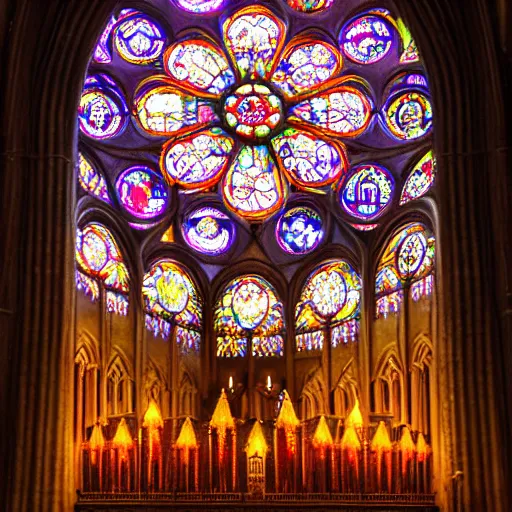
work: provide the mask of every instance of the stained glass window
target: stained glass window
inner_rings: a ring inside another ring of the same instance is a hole
[[[356,341],[358,333],[357,323],[360,313],[361,279],[352,267],[345,261],[341,260],[321,265],[308,278],[303,288],[299,302],[296,307],[295,316],[296,334],[296,346],[298,351],[321,349],[327,332],[334,347],[349,341]],[[355,319],[356,323],[346,324]]]
[[[244,357],[250,347],[253,356],[282,356],[284,352],[284,321],[283,304],[279,301],[275,289],[262,277],[254,275],[249,275],[234,279],[223,291],[216,304],[214,316],[214,325],[217,342],[217,356],[224,357]]]
[[[276,237],[281,248],[287,253],[299,255],[307,254],[315,250],[321,242],[324,236],[323,223],[321,216],[313,209],[309,207],[296,207],[288,210],[282,214],[277,223],[276,228]]]
[[[434,183],[436,168],[436,162],[432,151],[428,151],[426,155],[421,158],[419,162],[415,166],[407,178],[403,188],[400,200],[400,204],[402,205],[408,202],[421,197],[427,193],[433,185]]]
[[[378,267],[375,286],[376,296],[376,317],[386,317],[401,310],[404,299],[403,287],[410,286],[413,300],[418,300],[422,297],[429,296],[432,291],[435,250],[435,239],[423,225],[418,223],[411,223],[396,233],[389,242],[382,256]]]
[[[176,340],[182,350],[190,350],[197,351],[199,347],[202,327],[202,315],[203,303],[196,286],[189,274],[183,267],[170,260],[160,260],[152,266],[150,270],[144,275],[142,290],[146,315],[146,327],[157,336],[167,339],[173,334],[173,326],[176,326]]]
[[[89,223],[82,229],[77,229],[75,257],[77,265],[76,276],[77,289],[82,291],[94,301],[98,300],[100,295],[99,283],[106,289],[106,301],[107,311],[123,315],[128,313],[128,297],[130,277],[117,244],[111,232],[103,225],[96,223]]]
[[[111,203],[105,179],[87,158],[81,153],[79,153],[79,163],[78,176],[79,182],[83,190],[92,195],[108,203]]]

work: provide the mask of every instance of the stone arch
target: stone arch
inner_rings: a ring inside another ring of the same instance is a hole
[[[126,357],[118,347],[115,347],[107,367],[106,378],[106,392],[107,412],[108,416],[130,413],[133,409],[133,371]]]
[[[301,418],[304,420],[311,419],[322,414],[326,414],[327,408],[327,401],[328,391],[325,384],[322,368],[318,367],[309,371],[304,380],[304,385],[299,397],[299,401],[301,404]]]
[[[334,415],[346,417],[355,405],[357,399],[359,395],[359,387],[357,379],[354,373],[354,357],[344,367],[336,384],[334,392]]]
[[[423,334],[419,334],[413,343],[410,373],[411,371],[411,422],[412,428],[421,432],[427,435],[431,434],[431,420],[432,388],[433,352],[432,344],[429,338]]]

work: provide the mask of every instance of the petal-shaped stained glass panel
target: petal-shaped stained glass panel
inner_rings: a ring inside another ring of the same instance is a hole
[[[214,256],[223,254],[228,251],[232,244],[235,236],[235,226],[232,220],[225,214],[216,208],[210,207],[200,207],[187,215],[182,225],[182,230],[185,240],[191,248],[201,253]]]
[[[112,16],[108,22],[101,35],[98,41],[94,50],[93,57],[93,62],[100,64],[109,64],[112,60],[112,56],[111,51],[109,47],[109,41],[112,30],[116,22],[115,16]]]
[[[422,232],[417,232],[407,236],[403,241],[399,249],[397,256],[397,267],[401,277],[405,279],[413,277],[421,267],[427,252],[427,240],[425,236]]]
[[[297,11],[307,13],[320,12],[329,8],[332,4],[334,0],[286,0],[289,6]]]
[[[78,176],[79,182],[83,190],[100,199],[110,204],[110,199],[105,179],[84,156],[82,153],[79,153],[79,161]]]
[[[279,164],[292,183],[300,187],[321,187],[332,183],[338,180],[347,172],[348,162],[345,146],[337,141],[323,139],[306,131],[293,128],[287,128],[279,135],[272,139],[272,144]]]
[[[275,61],[280,52],[284,42],[285,34],[285,26],[283,22],[273,15],[271,11],[260,5],[243,8],[225,20],[222,27],[225,45],[238,70],[240,77],[253,79],[262,78],[268,78],[274,67]]]
[[[194,90],[200,94],[205,94],[213,96],[218,96],[235,83],[235,77],[233,72],[230,68],[227,59],[218,48],[208,41],[201,39],[189,39],[172,45],[166,50],[164,58],[164,65],[168,74],[178,86]]]
[[[151,219],[160,216],[165,210],[169,202],[169,197],[167,189],[162,178],[146,166],[138,165],[129,168],[122,172],[117,180],[116,187],[119,200],[123,206],[130,214],[142,219]]]
[[[430,101],[424,94],[414,91],[410,91],[393,98],[384,108],[384,115],[386,124],[392,135],[398,139],[405,140],[412,140],[417,139],[426,135],[432,130],[432,107]]]
[[[427,193],[432,186],[434,182],[436,170],[436,162],[432,151],[429,151],[414,167],[407,179],[403,188],[400,200],[400,206],[410,201],[421,197]]]
[[[404,23],[402,19],[398,17],[397,21],[397,25],[402,41],[403,52],[400,57],[400,64],[408,64],[418,62],[420,58],[417,46],[413,38],[411,33]]]
[[[319,213],[311,208],[300,206],[291,209],[282,214],[276,226],[276,238],[281,248],[286,252],[290,254],[301,255],[310,253],[317,248],[324,236],[323,221]]]
[[[383,59],[390,51],[393,45],[394,31],[390,23],[385,19],[379,16],[369,14],[358,18],[348,23],[342,30],[340,36],[340,45],[347,57],[354,62],[361,64],[373,64]]]
[[[285,198],[285,189],[279,172],[266,146],[244,146],[240,151],[229,169],[223,184],[223,191],[226,204],[230,210],[247,219],[256,221],[267,219],[283,205]]]
[[[233,292],[232,303],[232,308],[235,320],[242,329],[252,331],[258,327],[268,313],[270,299],[266,288],[257,279],[247,278],[239,283]]]
[[[370,103],[363,93],[351,86],[342,86],[306,100],[291,108],[289,119],[292,123],[306,123],[320,129],[328,134],[337,135],[342,135],[346,137],[354,137],[360,134],[368,127],[371,117],[371,107]]]
[[[161,136],[169,136],[199,128],[218,120],[212,104],[207,101],[183,93],[174,87],[165,85],[157,80],[143,83],[137,92],[134,104],[135,116],[142,129],[152,135]]]
[[[163,52],[166,39],[164,32],[154,21],[141,14],[138,13],[127,17],[117,26],[114,32],[114,44],[117,51],[122,58],[128,62],[135,64],[147,64],[155,61],[159,59]]]
[[[306,92],[310,92],[335,76],[341,68],[342,60],[339,51],[333,46],[325,42],[309,37],[300,37],[291,41],[284,53],[271,79],[272,84],[280,89],[284,95],[290,98]]]
[[[224,5],[226,0],[175,0],[178,6],[184,10],[196,14],[204,14],[214,12],[220,9]]]
[[[375,291],[377,295],[391,292],[398,289],[402,287],[402,283],[393,265],[388,265],[380,270],[377,275],[376,280],[376,286]]]
[[[391,201],[394,188],[394,182],[390,173],[382,167],[371,164],[367,164],[356,167],[353,172],[340,191],[339,197],[341,205],[345,211],[356,218],[369,220],[380,216]]]
[[[169,183],[176,183],[185,188],[195,189],[200,188],[206,188],[216,183],[221,177],[228,165],[234,144],[234,140],[219,128],[212,128],[181,139],[175,142],[171,142],[165,146],[162,154],[161,167]]]
[[[89,297],[92,302],[96,302],[99,298],[99,287],[97,282],[93,279],[77,270],[75,272],[75,281],[77,290],[82,291],[85,295]]]
[[[112,79],[105,75],[94,75],[86,79],[83,90],[78,111],[79,122],[81,131],[89,137],[101,140],[115,137],[121,133],[125,127],[128,120],[128,111],[126,103],[120,90]]]

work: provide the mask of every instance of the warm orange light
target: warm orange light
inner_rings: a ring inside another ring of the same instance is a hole
[[[122,418],[120,423],[119,423],[114,437],[112,442],[112,446],[116,449],[118,449],[120,455],[123,459],[127,457],[127,453],[129,449],[133,448],[133,440],[129,431],[128,426],[124,418]]]
[[[333,439],[325,418],[326,417],[322,415],[316,428],[313,438],[312,442],[314,447],[324,449],[333,446]]]
[[[198,444],[196,434],[191,420],[188,416],[182,426],[180,433],[176,442],[176,447],[182,449],[192,449],[197,448]]]
[[[356,398],[355,404],[352,410],[346,419],[344,423],[345,428],[354,427],[357,429],[363,428],[363,418],[361,413],[358,399]]]
[[[280,428],[284,429],[288,453],[290,455],[294,455],[296,447],[295,432],[300,423],[296,415],[291,401],[287,391],[284,389],[284,396],[279,414],[276,421],[276,428]]]
[[[272,389],[272,381],[270,375],[268,375],[267,378],[267,386],[266,386],[269,391]]]
[[[422,433],[421,432],[418,436],[416,449],[417,451],[417,455],[418,461],[423,462],[427,457],[429,453],[429,447],[425,440],[425,439]]]
[[[403,455],[407,459],[411,459],[416,451],[416,447],[412,438],[409,428],[403,426],[401,438],[399,442],[399,449]]]
[[[224,460],[226,436],[227,434],[227,430],[231,430],[235,428],[235,424],[229,405],[226,394],[223,388],[210,422],[210,427],[216,429],[218,438],[219,462],[222,466]]]
[[[264,457],[268,451],[268,447],[260,422],[256,421],[249,435],[245,450],[247,454],[247,457],[258,456]]]
[[[164,424],[159,408],[156,402],[152,399],[151,399],[146,412],[143,419],[143,427],[146,427],[150,429],[163,428]]]
[[[392,451],[392,444],[390,440],[388,432],[384,422],[380,421],[376,432],[372,440],[371,445],[371,450],[379,452]]]
[[[231,375],[229,378],[228,385],[228,387],[231,391],[233,388],[233,378]]]
[[[103,450],[105,444],[105,440],[99,422],[94,425],[91,436],[89,442],[89,447],[91,451],[91,463],[94,465],[96,462],[96,457],[97,451]]]
[[[174,243],[175,241],[175,239],[173,230],[173,226],[171,223],[171,226],[166,230],[161,239],[161,242],[166,243]]]
[[[361,449],[361,443],[357,433],[355,427],[351,426],[346,428],[342,437],[340,444],[342,450],[347,450],[351,452],[357,451]]]

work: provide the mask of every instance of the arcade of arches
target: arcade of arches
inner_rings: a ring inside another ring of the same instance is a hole
[[[475,81],[487,110],[461,112],[459,93],[478,104],[474,91],[466,91],[461,83],[469,72],[455,60],[464,33],[436,35],[422,25],[456,27],[457,16],[441,1],[427,7],[348,0],[232,2],[228,0],[151,0],[102,5],[65,7],[48,0],[47,20],[36,19],[24,2],[11,2],[13,30],[3,43],[12,79],[28,80],[13,63],[30,26],[71,58],[66,66],[52,49],[45,67],[74,84],[61,107],[48,70],[42,71],[40,99],[28,112],[41,136],[27,135],[12,116],[6,126],[4,196],[1,324],[10,339],[3,352],[2,411],[13,420],[2,426],[1,454],[8,476],[0,485],[11,510],[106,510],[121,498],[126,509],[157,507],[223,510],[229,504],[258,508],[318,509],[379,504],[391,509],[506,510],[508,504],[510,392],[505,369],[507,329],[507,139],[501,115],[500,57],[504,62],[510,37],[500,20],[509,15],[506,6],[471,1],[485,16],[463,15],[467,25],[485,35],[472,60],[486,60],[488,81]],[[50,18],[69,24],[69,30],[47,26]],[[73,31],[89,44],[71,43]],[[441,58],[454,63],[453,78]],[[7,88],[6,96],[14,100],[20,93]],[[490,114],[476,127],[480,111]],[[17,165],[22,178],[11,175]]]

